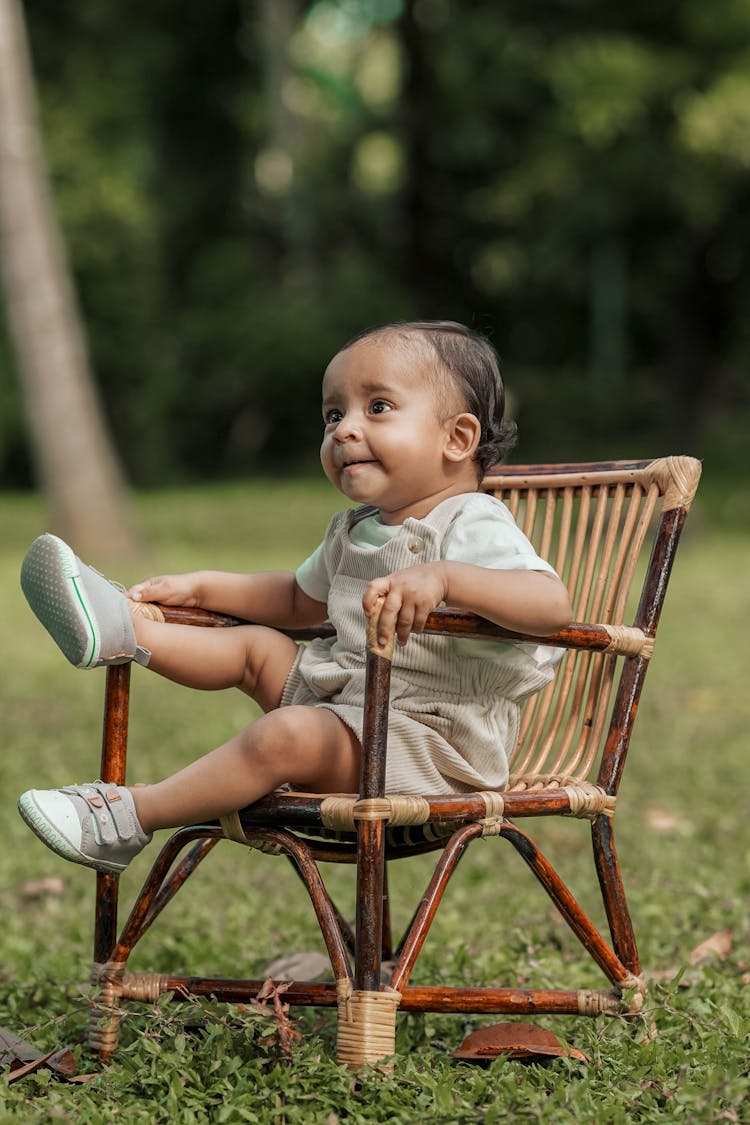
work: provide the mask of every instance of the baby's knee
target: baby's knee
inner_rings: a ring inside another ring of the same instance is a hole
[[[255,765],[278,766],[284,767],[289,763],[298,759],[299,754],[304,752],[305,743],[305,723],[309,715],[309,708],[293,706],[276,709],[268,713],[245,729],[245,743],[248,754]]]

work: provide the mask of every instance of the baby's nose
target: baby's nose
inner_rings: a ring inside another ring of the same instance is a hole
[[[340,442],[344,442],[361,435],[361,427],[358,423],[356,417],[352,414],[348,412],[339,422],[334,432],[334,439]]]

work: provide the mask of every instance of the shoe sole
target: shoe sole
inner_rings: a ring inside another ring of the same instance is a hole
[[[68,545],[55,536],[47,534],[34,541],[25,558],[21,572],[21,584],[30,606],[70,662],[79,668],[89,668],[96,665],[100,654],[101,638],[96,626],[94,614],[81,580],[80,562]]]
[[[69,861],[109,874],[121,874],[125,865],[108,864],[105,860],[94,860],[78,849],[64,836],[57,832],[46,817],[36,805],[30,795],[24,794],[18,801],[18,811],[25,823],[46,846],[57,855]]]

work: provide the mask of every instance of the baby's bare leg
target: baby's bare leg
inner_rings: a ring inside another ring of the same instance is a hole
[[[237,686],[254,698],[266,712],[278,707],[282,691],[298,650],[296,643],[284,634],[265,626],[204,627],[157,622],[135,614],[133,624],[138,643],[151,651],[150,668],[162,676],[186,686],[204,690],[215,690]]]
[[[141,825],[146,832],[214,819],[252,803],[286,782],[312,792],[355,792],[359,790],[360,745],[353,733],[333,712],[320,707],[294,706],[279,709],[260,718],[221,746],[163,781],[133,789],[132,793]]]

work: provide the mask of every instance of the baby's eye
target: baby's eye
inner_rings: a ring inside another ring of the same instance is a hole
[[[337,424],[343,417],[343,412],[336,408],[331,408],[324,413],[324,421],[326,425]]]
[[[370,409],[372,413],[377,414],[385,413],[391,409],[391,405],[384,400],[374,400],[371,405]]]

